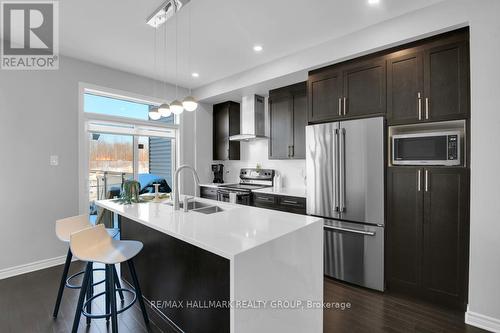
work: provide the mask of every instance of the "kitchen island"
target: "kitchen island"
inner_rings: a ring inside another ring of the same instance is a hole
[[[111,200],[98,201],[96,205],[120,215],[121,238],[138,240],[144,242],[144,248],[135,261],[144,296],[150,305],[181,332],[321,332],[323,327],[323,221],[318,218],[214,201],[207,199],[195,198],[202,205],[217,205],[221,211],[211,214],[206,214],[193,210],[186,212],[182,210],[175,211],[170,202],[123,205]],[[123,268],[121,277],[130,282],[127,271]]]

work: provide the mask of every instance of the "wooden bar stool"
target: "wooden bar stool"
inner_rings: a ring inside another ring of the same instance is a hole
[[[135,269],[133,262],[133,258],[142,250],[143,245],[140,241],[122,240],[114,240],[106,231],[103,225],[96,226],[71,234],[70,241],[70,247],[71,251],[76,258],[87,262],[82,285],[79,296],[72,331],[73,333],[77,332],[82,312],[86,317],[97,318],[111,318],[113,333],[118,332],[118,328],[117,315],[127,310],[138,300],[145,324],[149,327],[149,321]],[[105,265],[106,269],[106,291],[95,295],[90,298],[84,303],[87,289],[91,287],[90,282],[90,277],[92,274],[92,263],[100,263]],[[115,283],[116,275],[113,273],[115,265],[126,261],[131,274],[134,289],[117,288]],[[111,304],[106,304],[106,313],[100,315],[90,314],[83,310],[94,298],[104,295],[109,299]],[[120,289],[125,292],[132,293],[134,297],[130,303],[118,311],[116,301],[116,292]]]
[[[89,221],[88,215],[84,214],[85,215],[74,216],[56,221],[56,236],[62,241],[69,244],[71,234],[93,226]],[[68,277],[68,273],[73,255],[69,246],[68,245],[68,250],[61,280],[53,313],[53,318],[57,318],[63,293],[65,287],[72,289],[80,289],[81,285],[72,284],[72,280],[78,276],[83,275],[85,271],[81,271]],[[92,287],[87,289],[87,298],[91,298],[93,294],[93,287],[105,282],[105,279],[94,283],[93,278],[93,273],[90,278]],[[120,293],[120,297],[122,302],[124,301],[123,293],[121,291],[121,286],[116,271],[113,266],[114,281]],[[118,233],[118,229],[106,229],[109,235],[113,237]],[[105,268],[92,268],[92,273],[96,271],[105,271]],[[91,313],[91,303],[88,304],[87,312]],[[86,323],[90,323],[90,318],[88,318]]]

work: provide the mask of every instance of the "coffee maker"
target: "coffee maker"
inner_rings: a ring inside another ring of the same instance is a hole
[[[212,166],[212,170],[214,174],[213,184],[214,183],[224,183],[223,178],[223,164],[213,164]]]

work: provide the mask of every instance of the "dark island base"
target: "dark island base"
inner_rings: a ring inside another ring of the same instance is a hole
[[[219,308],[206,308],[210,302],[221,304],[230,300],[230,264],[229,260],[128,219],[121,217],[121,240],[137,240],[143,242],[144,248],[134,260],[143,294],[149,304],[153,303],[156,308],[184,332],[214,332],[221,333],[230,331],[230,311],[229,307]],[[122,264],[121,272],[122,278],[128,282],[132,281],[128,268]]]

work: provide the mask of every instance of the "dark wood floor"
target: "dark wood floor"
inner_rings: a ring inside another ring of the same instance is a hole
[[[351,333],[362,332],[389,332],[450,333],[477,333],[486,331],[464,324],[464,313],[446,309],[429,304],[410,300],[388,293],[382,293],[344,284],[326,277],[324,287],[324,302],[351,302],[351,308],[347,310],[332,310],[324,311],[324,332],[347,332]]]
[[[324,332],[346,333],[365,332],[419,332],[426,333],[451,332],[455,333],[466,332],[486,332],[463,323],[463,314],[435,307],[431,305],[410,301],[403,298],[342,284],[333,280],[325,279],[325,302],[347,302],[352,305],[348,310],[332,309],[324,311]],[[79,291],[66,289],[64,294],[59,316],[57,320],[52,320],[52,312],[61,272],[63,266],[59,266],[7,279],[0,280],[0,333],[37,332],[70,332]],[[139,309],[135,306],[119,316],[120,332],[147,332]],[[88,327],[82,315],[79,332],[110,332],[110,328],[103,319],[95,320]],[[174,332],[155,314],[151,313],[152,322],[149,332]],[[74,262],[70,271],[74,272],[82,269],[83,265],[78,262]],[[103,300],[98,300],[94,306],[102,313]],[[100,276],[96,272],[96,279]]]

